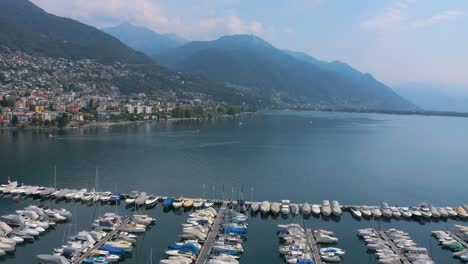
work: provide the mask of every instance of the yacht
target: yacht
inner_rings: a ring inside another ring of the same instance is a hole
[[[391,218],[393,214],[389,206],[385,201],[384,203],[382,203],[381,209],[382,215],[386,218]]]
[[[171,207],[173,203],[174,199],[173,197],[168,197],[164,200],[163,205],[165,207]]]
[[[204,206],[210,208],[208,207],[212,207],[214,205],[214,201],[212,200],[207,200],[204,202]]]
[[[409,210],[412,215],[412,216],[416,217],[420,217],[422,216],[422,212],[418,209],[420,208],[414,207],[410,207]]]
[[[421,213],[424,218],[431,218],[432,214],[427,203],[423,203],[421,204],[419,209]]]
[[[266,201],[263,201],[260,206],[260,210],[262,214],[263,213],[265,214],[269,212],[270,210],[270,202]]]
[[[276,202],[272,202],[274,203],[271,203],[271,212],[274,214],[278,214],[280,212],[282,204],[281,206],[281,203]]]
[[[92,201],[94,197],[94,193],[92,192],[86,192],[82,194],[81,199],[84,202],[88,202]]]
[[[377,218],[382,216],[382,214],[381,210],[377,207],[373,207],[371,210],[373,217]]]
[[[100,201],[105,202],[109,202],[111,198],[112,194],[112,192],[104,192],[100,194]]]
[[[302,206],[302,211],[303,215],[305,215],[306,216],[311,214],[311,208],[310,204],[306,203],[305,202]]]
[[[447,207],[445,208],[447,212],[449,217],[455,217],[457,216],[457,212],[451,207]]]
[[[137,195],[139,196],[135,198],[135,203],[137,206],[141,206],[145,204],[145,202],[148,197],[147,193],[146,192],[142,192]]]
[[[254,213],[258,212],[259,208],[260,210],[261,204],[258,202],[253,202],[252,201],[251,206],[250,208],[253,213]]]
[[[438,207],[440,208],[437,208],[441,217],[443,218],[447,218],[448,217],[448,213],[447,209],[443,207]]]
[[[365,205],[364,205],[360,207],[360,212],[361,210],[362,216],[363,216],[367,218],[370,218],[372,215],[372,213],[369,207]]]
[[[156,204],[158,201],[158,197],[154,196],[155,195],[152,195],[148,196],[148,197],[145,202],[145,205],[149,207],[152,206],[156,205]]]
[[[332,212],[331,209],[331,208],[329,200],[323,200],[322,206],[321,209],[322,214],[326,216],[330,216]]]
[[[290,212],[291,211],[290,206],[290,201],[288,200],[282,200],[281,209],[281,213],[284,215],[288,215]]]
[[[37,255],[36,257],[39,263],[44,264],[70,264],[69,260],[63,256],[59,255],[60,256],[53,255],[39,254],[41,255]]]
[[[402,217],[401,216],[401,213],[399,208],[397,207],[390,207],[390,209],[392,212],[393,217],[398,218]]]
[[[291,204],[290,206],[291,212],[292,214],[297,215],[300,213],[300,209],[298,204]]]
[[[315,215],[319,215],[321,212],[321,210],[320,205],[316,204],[312,204],[311,208],[311,212]]]
[[[400,213],[403,217],[408,218],[409,218],[413,215],[412,214],[409,209],[408,207],[400,207],[399,210],[400,208]]]
[[[131,205],[135,203],[135,201],[139,194],[137,191],[131,191],[128,196],[125,200],[125,202],[127,205]]]
[[[203,207],[204,203],[205,202],[201,199],[196,199],[195,201],[194,199],[193,206],[194,208],[198,209]]]
[[[184,200],[182,196],[177,196],[174,200],[172,204],[173,207],[176,208],[181,208],[183,204]]]
[[[337,216],[341,216],[342,212],[341,206],[340,206],[338,201],[332,201],[331,207],[333,215]]]
[[[429,209],[432,215],[432,217],[436,218],[437,219],[441,217],[441,215],[438,209],[435,207],[431,205],[429,205]]]
[[[359,219],[362,217],[362,213],[359,208],[360,207],[356,207],[354,206],[350,208],[351,214],[355,217]]]
[[[468,215],[464,208],[461,206],[457,207],[454,210],[457,214],[459,218],[464,219],[468,218]]]
[[[188,208],[192,207],[194,202],[192,201],[194,200],[187,199],[185,201],[184,199],[183,206],[183,207]]]

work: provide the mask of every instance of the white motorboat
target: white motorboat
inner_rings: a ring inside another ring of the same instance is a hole
[[[412,214],[409,209],[408,207],[400,207],[399,210],[400,208],[400,212],[402,216],[406,218],[410,218],[412,215]]]
[[[311,208],[310,204],[306,203],[304,203],[301,208],[302,210],[303,215],[305,215],[306,216],[311,214]]]
[[[372,212],[371,210],[368,206],[364,205],[360,207],[360,211],[361,211],[363,217],[370,218],[372,216]]]
[[[147,200],[148,196],[146,192],[143,192],[139,193],[138,197],[136,197],[135,202],[135,203],[137,206],[141,206],[144,205],[146,200]]]
[[[329,200],[323,200],[321,210],[322,214],[326,216],[330,216],[332,212]]]
[[[371,211],[374,218],[375,217],[377,218],[382,216],[382,214],[381,210],[377,207],[373,207],[372,209],[371,207]]]
[[[159,197],[152,195],[148,196],[148,197],[145,202],[145,205],[149,207],[149,206],[153,206],[153,205],[157,204],[157,203],[159,199]]]
[[[282,200],[281,209],[281,213],[284,215],[288,215],[290,212],[291,211],[290,206],[290,201],[288,200]]]
[[[260,206],[260,210],[261,212],[266,214],[267,213],[270,211],[270,206],[271,208],[270,202],[266,201],[263,201]]]
[[[412,216],[416,217],[420,217],[422,216],[422,212],[416,207],[410,207],[409,210],[412,215]]]
[[[204,201],[204,206],[210,208],[208,207],[212,207],[214,204],[213,200],[208,200]]]
[[[84,202],[88,202],[92,201],[94,196],[94,192],[86,192],[82,194],[81,199]]]
[[[393,214],[389,206],[386,202],[383,202],[381,207],[381,211],[382,215],[386,218],[390,218],[394,215]]]
[[[421,213],[424,218],[431,218],[432,216],[432,214],[429,207],[427,203],[423,203],[421,204],[419,209]]]
[[[441,214],[440,214],[438,209],[435,207],[431,205],[429,207],[430,213],[431,211],[432,217],[433,217],[437,219],[441,217]]]
[[[253,213],[255,213],[259,211],[261,206],[262,205],[258,202],[252,202],[250,208]]]
[[[312,204],[311,208],[311,212],[315,215],[319,215],[321,212],[321,210],[320,205],[316,204]]]
[[[437,209],[438,209],[440,216],[440,217],[445,218],[449,217],[448,216],[448,212],[446,208],[442,207],[438,207]]]
[[[104,192],[100,194],[100,201],[105,202],[109,202],[111,198],[112,194],[112,192]]]
[[[135,203],[135,201],[139,194],[137,191],[133,191],[131,192],[130,192],[128,196],[125,200],[125,202],[127,205],[131,205]]]
[[[331,207],[333,215],[337,216],[341,216],[342,212],[341,206],[340,206],[338,201],[332,201]]]
[[[195,199],[193,202],[193,207],[196,209],[202,208],[204,204],[204,201],[201,199]]]
[[[360,207],[354,207],[354,206],[350,208],[351,214],[355,217],[359,219],[362,217],[362,213],[359,208]]]
[[[402,217],[401,216],[401,213],[399,208],[397,207],[390,207],[390,209],[392,212],[393,217],[398,218]]]
[[[281,210],[281,203],[275,202],[274,201],[271,205],[271,208],[270,209],[273,214],[278,214]]]
[[[445,208],[447,212],[449,217],[455,217],[457,216],[457,212],[451,207],[447,207]]]
[[[184,202],[184,200],[182,196],[178,196],[174,198],[174,202],[173,200],[172,206],[177,209],[177,208],[181,208]]]

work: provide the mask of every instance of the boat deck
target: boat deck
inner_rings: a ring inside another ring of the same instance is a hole
[[[218,234],[224,219],[224,218],[227,208],[226,204],[223,204],[223,205],[219,211],[210,231],[206,240],[195,263],[198,264],[205,264],[209,258],[211,251],[213,245]]]
[[[320,255],[320,251],[317,245],[315,238],[311,229],[306,229],[306,232],[310,248],[312,252],[313,260],[315,264],[321,264],[323,263]]]
[[[384,231],[377,231],[381,238],[387,242],[388,242],[391,248],[395,253],[399,255],[400,261],[404,264],[411,264],[411,263],[403,253],[395,244],[387,235]]]
[[[91,254],[92,251],[97,249],[102,246],[108,241],[114,237],[121,229],[123,225],[127,224],[131,221],[132,217],[127,217],[113,230],[110,232],[93,246],[93,248],[92,248],[75,260],[70,263],[75,264],[80,264],[84,262]]]

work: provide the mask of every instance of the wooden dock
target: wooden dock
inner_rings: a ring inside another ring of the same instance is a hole
[[[403,264],[411,264],[411,263],[404,254],[395,244],[387,235],[384,231],[377,231],[381,238],[387,242],[388,242],[391,248],[395,253],[399,255],[400,259]]]
[[[311,229],[306,229],[306,232],[309,244],[313,258],[314,263],[317,264],[322,264],[322,260],[320,255],[320,251],[317,245],[315,238]]]
[[[110,232],[103,238],[95,244],[92,248],[75,260],[76,261],[70,262],[73,264],[81,264],[85,260],[91,255],[91,251],[98,249],[115,236],[121,229],[123,225],[127,224],[131,221],[132,217],[127,217],[129,218],[124,219],[115,229]]]
[[[226,204],[223,204],[217,215],[217,216],[213,224],[206,240],[195,263],[198,264],[205,264],[209,258],[211,251],[213,245],[221,227],[223,223],[225,215],[227,208]]]
[[[461,238],[454,232],[449,231],[450,235],[458,242],[466,248],[464,249],[468,249],[468,243]]]

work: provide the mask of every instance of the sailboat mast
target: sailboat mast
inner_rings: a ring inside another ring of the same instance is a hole
[[[54,188],[57,188],[57,184],[56,173],[56,165],[54,165]]]

